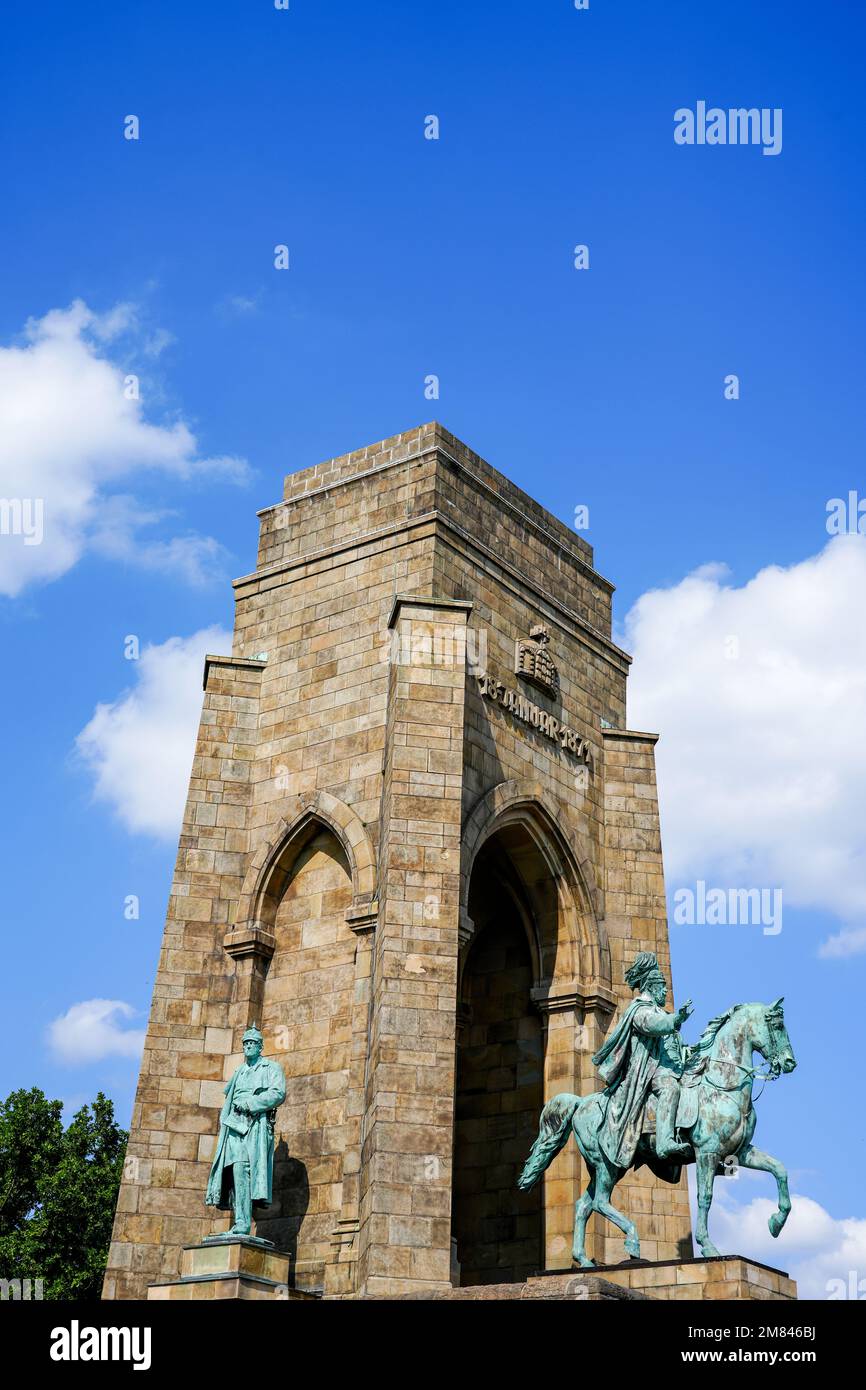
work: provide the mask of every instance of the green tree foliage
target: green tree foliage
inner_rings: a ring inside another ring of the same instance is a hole
[[[61,1101],[49,1101],[40,1089],[14,1091],[0,1106],[0,1277],[7,1279],[43,1278],[45,1299],[99,1299],[128,1135],[115,1121],[112,1102],[100,1092],[93,1103],[80,1109],[64,1131]]]

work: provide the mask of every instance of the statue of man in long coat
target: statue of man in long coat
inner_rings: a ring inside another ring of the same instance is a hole
[[[243,1034],[244,1063],[237,1069],[225,1088],[226,1099],[221,1112],[219,1141],[211,1168],[205,1200],[207,1205],[234,1212],[234,1220],[228,1235],[250,1235],[254,1209],[271,1203],[273,1180],[274,1128],[276,1109],[285,1099],[285,1077],[278,1063],[262,1056],[263,1035],[254,1025]]]
[[[675,1125],[684,1057],[678,1031],[693,1011],[690,999],[675,1014],[664,1010],[668,988],[653,952],[640,952],[624,979],[637,994],[608,1038],[592,1059],[606,1085],[607,1104],[599,1136],[600,1145],[611,1162],[625,1169],[632,1164],[642,1128],[645,1104],[650,1093],[656,1095],[656,1155],[659,1159],[676,1161],[691,1154],[690,1146],[676,1140]]]

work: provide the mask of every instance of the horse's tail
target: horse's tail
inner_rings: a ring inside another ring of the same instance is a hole
[[[582,1103],[582,1098],[568,1093],[561,1093],[550,1100],[542,1110],[538,1137],[535,1141],[517,1183],[519,1189],[528,1190],[534,1187],[553,1160],[566,1144],[575,1112]]]

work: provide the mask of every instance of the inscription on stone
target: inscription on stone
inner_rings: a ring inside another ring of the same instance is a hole
[[[476,677],[481,696],[499,705],[519,720],[559,745],[564,750],[572,754],[591,771],[593,763],[592,752],[586,741],[576,732],[518,692],[505,686],[502,682],[485,672]]]

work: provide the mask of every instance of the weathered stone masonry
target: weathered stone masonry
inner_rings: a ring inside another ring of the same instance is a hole
[[[224,1082],[241,1059],[240,1033],[255,1020],[287,1075],[287,1101],[278,1114],[274,1204],[257,1230],[292,1252],[295,1283],[340,1298],[444,1290],[461,1275],[489,1284],[526,1276],[535,1257],[549,1269],[568,1264],[579,1158],[572,1145],[557,1158],[534,1205],[510,1187],[526,1151],[529,1110],[538,1095],[596,1087],[590,1059],[627,992],[622,971],[635,950],[654,949],[670,975],[652,736],[626,730],[627,656],[611,642],[611,587],[595,570],[590,546],[437,424],[431,424],[287,477],[283,502],[262,511],[257,570],[237,582],[233,653],[206,661],[204,702],[104,1289],[106,1298],[142,1298],[148,1284],[177,1277],[182,1247],[227,1224],[202,1205]],[[643,1170],[626,1178],[622,1206],[640,1214],[644,1256],[671,1260],[691,1252],[686,1188],[661,1185]],[[515,671],[515,645],[541,627],[559,679],[548,689]],[[621,1258],[621,1244],[598,1222],[593,1253],[601,1262]]]

